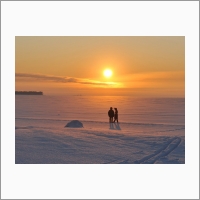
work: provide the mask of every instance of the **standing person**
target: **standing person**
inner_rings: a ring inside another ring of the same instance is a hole
[[[109,112],[108,110],[109,122],[112,123],[113,123],[114,112],[111,106]]]
[[[113,108],[115,109],[114,116],[114,123],[116,119],[117,123],[118,123],[118,112],[117,108]]]

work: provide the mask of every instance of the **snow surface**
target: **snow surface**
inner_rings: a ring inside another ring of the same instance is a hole
[[[41,97],[16,96],[16,100],[15,155],[15,163],[18,164],[79,164],[185,164],[185,135],[184,112],[184,99],[137,99],[129,97],[71,97],[67,97],[39,96]],[[108,119],[107,112],[110,106],[117,107],[119,111],[119,123],[108,123]],[[75,125],[71,118],[79,120],[78,122],[83,123],[84,127],[80,129],[64,126],[67,124]]]

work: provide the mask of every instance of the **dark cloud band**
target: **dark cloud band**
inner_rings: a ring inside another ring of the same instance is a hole
[[[43,81],[48,82],[48,81],[52,82],[63,83],[77,83],[82,84],[99,85],[105,86],[108,85],[114,85],[114,83],[98,82],[92,80],[88,80],[71,77],[55,76],[50,75],[34,74],[20,73],[16,73],[15,76],[16,77],[18,81],[24,81],[29,79],[29,81]]]

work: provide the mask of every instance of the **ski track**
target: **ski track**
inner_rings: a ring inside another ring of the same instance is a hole
[[[163,147],[154,152],[154,153],[144,157],[144,158],[135,161],[134,164],[153,164],[162,157],[164,157],[171,153],[174,149],[178,147],[178,146],[181,142],[181,138],[179,137],[176,137],[172,138],[172,139],[168,141],[166,145],[163,145]]]
[[[135,122],[120,121],[119,124],[132,125],[139,125],[144,126],[142,125],[149,126],[169,126],[167,125],[174,126],[184,126],[184,124],[178,123],[151,123]],[[74,119],[63,119],[47,118],[40,118],[24,117],[15,117],[15,120],[25,120],[29,121],[33,120],[42,121],[40,120],[45,121],[53,121],[62,122],[62,121],[67,123],[68,122],[72,121]],[[100,121],[96,120],[96,121],[89,120],[85,120],[81,119],[80,121],[85,123],[102,124],[108,124],[108,122],[106,121]]]
[[[119,162],[119,159],[114,159],[116,160],[113,160],[102,164],[129,164],[129,161],[128,163],[129,159],[121,160]]]
[[[152,154],[149,155],[139,160],[134,161],[133,163],[136,164],[155,164],[157,160],[170,154],[173,150],[177,148],[181,142],[181,138],[179,137],[175,137],[171,139],[166,143],[166,144],[162,146],[163,147],[159,149]],[[129,164],[129,160],[131,159],[119,160],[120,159],[117,159],[113,160],[102,164]]]

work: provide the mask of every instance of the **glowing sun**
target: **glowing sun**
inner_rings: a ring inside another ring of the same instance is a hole
[[[104,69],[104,76],[108,78],[112,76],[112,71],[110,69],[106,69],[105,71]]]

